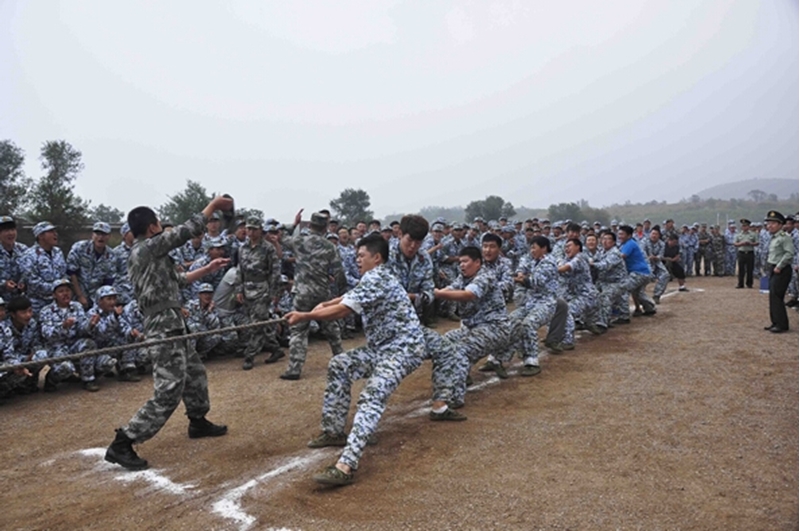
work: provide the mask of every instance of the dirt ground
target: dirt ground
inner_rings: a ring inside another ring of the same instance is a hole
[[[132,384],[103,379],[101,393],[89,394],[72,384],[55,393],[20,397],[0,406],[1,453],[4,464],[0,497],[0,529],[301,529],[305,530],[484,529],[798,529],[798,313],[790,311],[791,334],[771,334],[762,330],[768,323],[767,297],[755,290],[735,290],[732,278],[689,278],[690,293],[674,293],[674,283],[654,318],[639,318],[600,337],[582,336],[575,351],[543,358],[543,373],[533,378],[512,377],[502,382],[478,372],[464,409],[468,422],[435,424],[427,419],[430,367],[428,363],[404,381],[392,398],[378,431],[379,444],[366,450],[354,485],[336,489],[317,487],[310,474],[336,460],[338,449],[310,450],[305,443],[318,432],[328,350],[323,342],[313,342],[303,379],[294,383],[278,380],[285,362],[242,371],[239,359],[214,360],[208,364],[213,420],[229,424],[229,435],[216,439],[188,440],[182,407],[155,438],[137,449],[154,469],[135,473],[104,463],[102,456],[114,433],[151,394],[151,379]],[[440,332],[454,325],[440,323]]]

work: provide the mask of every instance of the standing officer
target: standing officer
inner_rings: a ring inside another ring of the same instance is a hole
[[[789,325],[787,313],[784,303],[784,298],[792,276],[792,262],[794,255],[794,245],[791,237],[782,229],[785,222],[784,216],[779,212],[773,210],[768,212],[766,218],[767,228],[771,235],[769,250],[766,267],[770,271],[769,290],[769,301],[771,325],[764,329],[774,333],[782,333],[789,330]]]
[[[758,235],[750,229],[751,222],[747,219],[740,219],[741,231],[737,233],[733,245],[737,250],[738,278],[737,289],[744,288],[746,282],[747,288],[752,288],[753,284],[753,274],[755,262],[755,246],[758,245]]]

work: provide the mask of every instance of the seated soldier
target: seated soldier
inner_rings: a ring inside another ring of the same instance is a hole
[[[214,238],[204,241],[205,253],[191,264],[187,271],[191,272],[197,270],[205,266],[215,259],[225,257],[227,246],[227,241],[223,238]],[[186,286],[182,291],[182,295],[185,303],[196,299],[200,285],[206,283],[211,284],[213,289],[217,287],[221,281],[227,269],[223,268],[210,273]]]
[[[203,283],[198,287],[198,296],[187,304],[187,325],[191,333],[208,331],[222,328],[220,319],[213,302],[214,287],[208,283]],[[216,355],[222,354],[224,345],[235,342],[236,338],[235,332],[230,332],[224,335],[220,334],[210,335],[191,340],[192,345],[203,360]]]
[[[138,305],[138,301],[134,298],[124,306],[122,316],[125,322],[126,329],[131,330],[131,334],[135,341],[140,342],[145,341],[144,333],[143,316]],[[139,375],[148,373],[151,367],[152,363],[147,349],[140,349],[137,351],[136,362]]]
[[[17,357],[13,349],[13,334],[8,321],[6,321],[6,302],[0,297],[0,354],[3,364],[18,362]],[[10,397],[19,388],[31,387],[26,384],[26,380],[32,377],[32,373],[27,369],[20,369],[10,372],[0,372],[0,399],[5,399]]]
[[[37,359],[47,359],[47,353],[42,344],[39,326],[35,318],[31,301],[26,296],[20,296],[9,301],[5,306],[10,318],[4,323],[2,361],[4,365],[13,365]],[[2,375],[2,382],[6,388],[3,392],[7,393],[12,391],[18,394],[28,394],[38,391],[37,382],[37,372],[24,368]]]
[[[142,334],[139,330],[130,330],[127,322],[121,316],[123,308],[117,305],[117,291],[111,286],[102,286],[97,292],[96,304],[87,313],[90,323],[90,331],[98,348],[104,348],[129,344]],[[109,372],[118,364],[118,380],[136,382],[141,380],[136,367],[136,357],[138,349],[127,349],[118,354],[118,362],[112,357],[106,354],[81,358],[81,375],[86,389],[90,391],[96,391],[97,384],[86,385],[90,382],[95,382],[95,371]]]
[[[81,303],[72,300],[73,293],[72,284],[67,278],[54,282],[53,296],[54,302],[43,308],[40,315],[41,332],[49,357],[55,359],[68,355],[76,354],[96,348],[95,342],[89,337],[89,321]],[[56,384],[72,376],[76,371],[75,366],[72,361],[53,362],[45,380],[45,391],[55,390]]]

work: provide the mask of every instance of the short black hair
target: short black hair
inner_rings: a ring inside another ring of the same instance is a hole
[[[680,239],[674,234],[670,234],[667,239],[669,240],[667,241],[677,241]]]
[[[658,224],[651,227],[650,232],[656,231],[660,236],[662,233],[660,226]]]
[[[535,244],[541,248],[546,248],[548,253],[552,250],[550,239],[544,236],[535,236],[531,242],[531,246]]]
[[[428,233],[429,227],[428,221],[423,217],[419,215],[406,215],[401,218],[400,225],[401,234],[405,235],[408,234],[414,241],[422,241]]]
[[[612,238],[612,241],[616,242],[617,238],[613,231],[604,231],[602,232],[601,233],[601,237],[608,235]]]
[[[571,238],[566,241],[572,243],[578,247],[579,251],[583,251],[583,245],[579,238]]]
[[[400,221],[394,220],[389,223],[390,228],[391,227],[397,226],[401,223],[398,222]]]
[[[461,249],[458,254],[459,257],[466,256],[473,260],[479,260],[483,263],[483,259],[481,250],[476,247],[472,246],[468,246]]]
[[[631,237],[634,231],[633,228],[629,225],[623,225],[618,227],[618,230],[624,232]]]
[[[144,206],[140,206],[131,210],[128,214],[127,221],[131,231],[136,238],[145,235],[149,226],[158,223],[158,219],[154,211],[148,207]]]
[[[369,222],[369,225],[376,225],[381,226],[381,224],[380,220],[374,219]]]
[[[574,223],[569,223],[566,228],[567,233],[568,232],[575,232],[579,233],[581,230],[581,226],[576,223],[572,222]]]
[[[387,241],[378,233],[372,233],[358,240],[357,247],[359,248],[364,247],[370,254],[380,254],[384,263],[388,262],[389,256],[389,246]]]
[[[18,311],[26,310],[32,306],[31,302],[29,298],[23,295],[24,296],[19,296],[12,299],[6,304],[6,310],[11,313]]]
[[[496,243],[498,247],[502,247],[503,242],[501,237],[493,233],[489,232],[484,234],[481,240],[481,243],[484,244],[491,242]]]

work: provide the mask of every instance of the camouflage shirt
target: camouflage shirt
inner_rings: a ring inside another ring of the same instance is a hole
[[[293,292],[295,297],[305,300],[328,300],[331,289],[330,278],[332,276],[337,296],[348,290],[341,259],[335,245],[326,239],[320,234],[312,232],[307,235],[300,234],[294,235],[284,241],[284,245],[296,257]]]
[[[77,276],[80,287],[87,299],[94,300],[97,289],[105,285],[114,285],[118,267],[115,256],[108,247],[104,248],[103,252],[99,254],[95,251],[93,242],[89,239],[74,243],[68,254],[67,261],[67,274]]]
[[[134,298],[133,286],[128,276],[128,261],[132,248],[127,246],[124,241],[112,250],[116,265],[116,272],[114,280],[114,286],[118,293],[118,299],[123,303],[127,303]]]
[[[512,264],[510,259],[500,256],[493,262],[484,261],[481,269],[485,269],[494,276],[494,280],[503,293],[507,293],[511,291],[514,283],[512,273]]]
[[[139,304],[139,308],[144,317],[144,334],[149,337],[154,337],[161,333],[185,329],[185,322],[180,307],[181,296],[180,289],[186,285],[186,275],[177,272],[172,259],[169,255],[170,251],[183,245],[190,239],[202,233],[207,220],[203,214],[197,214],[184,224],[175,227],[170,231],[164,231],[149,238],[139,237],[133,246],[128,264],[128,271]]]
[[[187,309],[189,313],[187,324],[190,332],[196,332],[220,329],[221,327],[219,316],[215,309],[202,308],[199,300],[196,298],[187,303]]]
[[[10,251],[6,249],[0,244],[0,295],[10,296],[18,294],[18,292],[9,294],[6,290],[5,283],[10,280],[18,284],[22,278],[21,259],[28,247],[15,241]]]
[[[81,304],[72,300],[67,307],[61,308],[54,302],[42,309],[40,313],[41,334],[48,348],[52,349],[69,345],[78,339],[89,336],[89,321]],[[70,318],[74,318],[75,322],[68,328],[63,328],[63,323]]]
[[[666,267],[662,259],[664,258],[665,245],[664,241],[659,240],[654,243],[649,239],[643,240],[641,247],[642,251],[645,256],[652,272],[666,271]],[[651,257],[658,257],[658,260],[651,260]]]
[[[26,326],[22,330],[18,330],[9,320],[7,326],[5,345],[3,353],[3,360],[4,364],[13,364],[28,361],[30,356],[43,348],[43,344],[40,332],[40,328],[36,319],[32,318]]]
[[[610,283],[617,283],[627,278],[627,271],[623,257],[618,248],[615,246],[608,250],[599,250],[592,265],[597,271],[597,278],[599,282]]]
[[[424,347],[424,342],[422,328],[407,293],[387,265],[382,264],[364,274],[357,286],[343,296],[342,304],[361,315],[368,348],[377,353],[385,349],[404,349],[413,344],[421,354]]]
[[[421,295],[424,302],[433,301],[433,296],[434,285],[433,278],[433,268],[431,260],[427,253],[419,251],[409,260],[403,254],[400,250],[399,243],[390,244],[389,260],[386,265],[396,277],[407,293]]]
[[[538,260],[532,258],[530,262],[530,274],[525,280],[525,285],[529,290],[526,305],[538,305],[544,303],[554,302],[558,295],[559,289],[559,276],[557,266],[555,260],[550,254],[546,254],[544,257]]]
[[[476,296],[475,300],[457,303],[463,326],[470,328],[483,324],[500,322],[508,319],[503,293],[496,281],[493,272],[482,266],[472,278],[466,278],[462,275],[446,288],[452,290],[465,290]]]
[[[46,304],[52,302],[52,286],[55,281],[66,277],[67,265],[60,247],[54,247],[49,253],[37,244],[28,249],[23,256],[21,262],[22,276],[28,296],[33,300],[35,299]]]
[[[581,253],[566,262],[570,265],[570,270],[561,274],[566,292],[570,298],[589,295],[596,295],[597,291],[592,281],[588,262]]]
[[[236,288],[238,292],[243,294],[246,300],[253,300],[263,297],[274,298],[278,292],[281,266],[281,262],[274,245],[263,239],[259,244],[253,246],[252,242],[239,248],[239,256],[236,277]],[[325,279],[327,293],[327,275]]]
[[[128,322],[114,311],[106,312],[101,311],[99,307],[95,304],[87,313],[87,318],[90,319],[95,315],[99,315],[100,319],[91,330],[92,336],[95,340],[99,348],[125,344],[132,341],[131,332]]]

